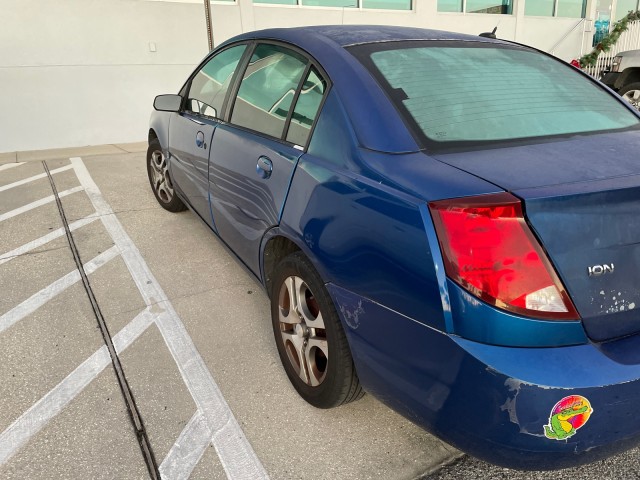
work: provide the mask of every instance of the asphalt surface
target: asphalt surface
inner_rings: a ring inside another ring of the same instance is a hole
[[[474,479],[519,480],[546,480],[550,479],[559,480],[592,479],[630,480],[640,478],[640,449],[636,448],[605,460],[581,467],[549,472],[526,472],[498,467],[465,455],[449,464],[438,469],[434,472],[423,477],[423,480],[470,480]]]

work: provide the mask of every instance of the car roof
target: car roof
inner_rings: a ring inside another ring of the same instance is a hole
[[[436,40],[479,41],[496,42],[493,40],[476,36],[445,31],[408,27],[373,25],[323,25],[317,26],[286,28],[277,28],[261,30],[244,34],[235,38],[264,38],[277,39],[293,43],[303,48],[310,47],[322,37],[333,42],[336,46],[345,47],[359,44],[391,41],[414,40]]]
[[[421,149],[406,127],[397,110],[382,91],[372,76],[346,48],[355,45],[400,41],[447,41],[489,43],[508,46],[508,42],[471,35],[435,30],[405,27],[373,25],[325,25],[319,26],[268,29],[245,33],[230,39],[220,47],[240,41],[255,40],[273,40],[292,44],[306,51],[322,66],[333,82],[334,88],[352,123],[359,145],[371,150],[396,153],[417,151]]]

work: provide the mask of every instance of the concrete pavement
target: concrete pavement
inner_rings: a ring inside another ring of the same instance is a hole
[[[0,478],[150,478],[148,468],[92,306],[78,274],[42,162],[49,168],[89,282],[111,336],[162,478],[221,479],[225,478],[320,479],[457,479],[476,478],[547,479],[549,472],[517,472],[492,466],[465,456],[410,423],[370,397],[334,410],[317,410],[300,399],[285,377],[274,344],[266,295],[192,213],[170,214],[158,206],[148,186],[144,163],[145,143],[38,152],[18,152],[0,155],[0,405]],[[594,465],[552,473],[555,478],[639,478],[638,449]]]
[[[144,143],[79,149],[3,154],[0,159],[0,376],[3,380],[0,415],[0,478],[150,478],[123,393],[86,290],[93,292],[116,352],[162,478],[317,478],[322,479],[417,478],[460,454],[368,396],[350,405],[329,411],[315,409],[300,399],[287,380],[275,350],[266,295],[192,213],[171,214],[158,207],[146,180]],[[76,268],[42,160],[48,165],[90,285],[85,289]]]

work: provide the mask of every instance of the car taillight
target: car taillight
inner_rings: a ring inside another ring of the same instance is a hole
[[[622,60],[622,57],[620,56],[615,56],[612,63],[611,70],[613,72],[618,72],[619,70],[620,64]]]
[[[579,315],[539,243],[525,221],[520,200],[508,193],[500,193],[433,202],[429,204],[444,259],[445,270],[450,279],[489,304],[525,316],[543,319],[568,320],[578,319]]]

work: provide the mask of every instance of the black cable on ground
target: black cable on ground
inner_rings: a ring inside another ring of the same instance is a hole
[[[45,161],[41,161],[51,185],[52,190],[66,234],[67,240],[84,287],[105,343],[110,355],[123,398],[138,439],[142,454],[152,480],[160,480],[160,475],[157,463],[143,422],[134,398],[115,348],[105,320],[102,314],[86,273],[73,237],[56,187],[53,178]]]

